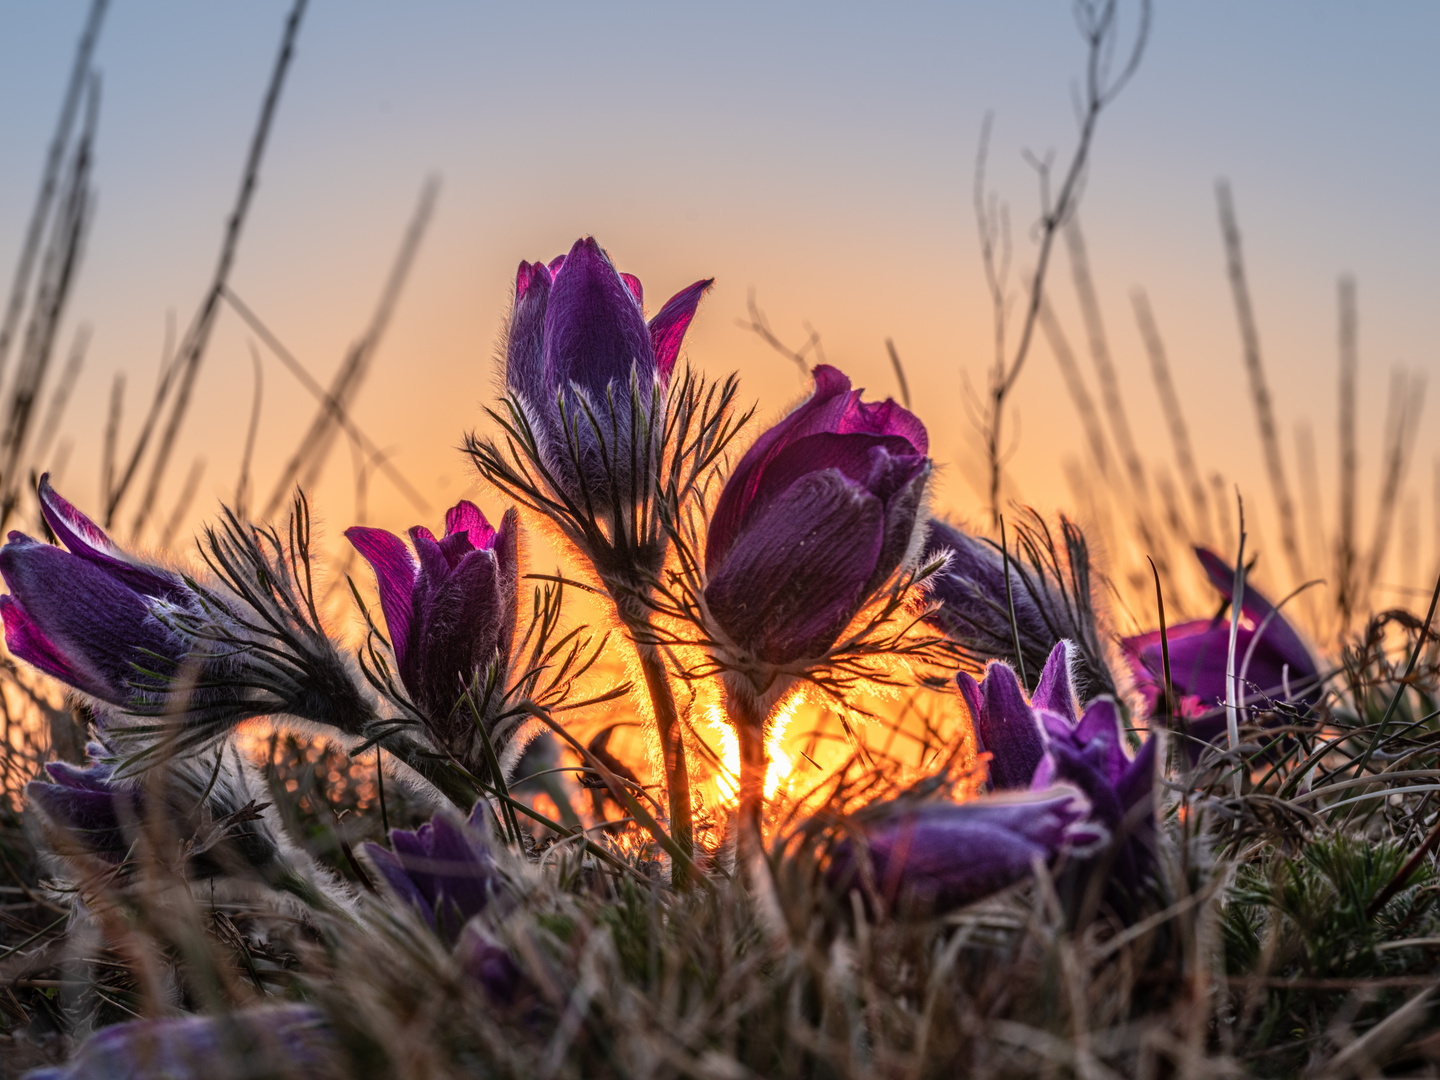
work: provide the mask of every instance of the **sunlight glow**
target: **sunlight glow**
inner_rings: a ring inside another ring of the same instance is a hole
[[[740,764],[740,753],[738,739],[721,706],[713,701],[708,710],[707,721],[719,738],[721,765],[714,778],[720,801],[729,806],[738,805]],[[782,747],[786,730],[796,710],[800,699],[798,695],[794,695],[785,701],[776,715],[767,742],[769,761],[765,784],[766,799],[774,798],[782,783],[789,780],[794,766],[794,759]]]

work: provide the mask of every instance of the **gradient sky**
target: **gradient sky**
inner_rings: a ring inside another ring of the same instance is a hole
[[[517,261],[552,257],[589,232],[644,283],[651,306],[700,276],[718,278],[688,338],[689,358],[715,374],[738,369],[746,392],[771,417],[805,389],[797,371],[737,324],[752,288],[779,335],[798,345],[814,325],[830,360],[880,396],[895,391],[883,340],[895,338],[940,466],[938,504],[963,516],[981,517],[961,378],[981,383],[992,331],[971,206],[973,162],[984,114],[995,111],[991,181],[1011,207],[1018,277],[1033,263],[1034,177],[1021,151],[1069,153],[1076,132],[1069,97],[1084,54],[1064,1],[1003,0],[981,3],[471,4],[314,0],[304,26],[232,285],[315,374],[327,380],[365,324],[425,175],[444,183],[434,223],[355,415],[439,511],[465,493],[498,510],[454,448],[493,395],[493,359]],[[1440,5],[1217,1],[1158,4],[1149,52],[1135,81],[1103,119],[1081,214],[1132,422],[1149,458],[1170,460],[1128,293],[1143,284],[1162,328],[1203,466],[1239,483],[1251,505],[1268,503],[1217,225],[1214,184],[1222,175],[1233,183],[1292,488],[1296,424],[1313,424],[1330,516],[1336,464],[1336,277],[1353,272],[1360,291],[1362,467],[1377,475],[1389,370],[1401,364],[1435,376],[1440,365],[1440,208],[1432,190],[1440,165]],[[96,176],[100,207],[71,316],[95,327],[86,376],[69,410],[66,490],[86,509],[98,500],[99,419],[114,371],[130,376],[129,440],[163,348],[167,311],[187,322],[210,275],[288,3],[196,4],[114,0],[97,55],[104,82]],[[0,273],[7,284],[87,3],[0,2]],[[231,496],[253,388],[247,333],[228,313],[217,330],[166,493],[170,503],[196,454],[208,461],[196,518]],[[1069,503],[1060,462],[1083,453],[1080,432],[1048,348],[1039,345],[1016,389],[1019,441],[1011,466],[1023,496],[1046,508]],[[263,496],[312,415],[314,403],[268,355],[257,475]],[[1435,555],[1433,481],[1440,439],[1425,423],[1407,486],[1427,565]],[[332,536],[355,518],[349,454],[341,446],[314,501]],[[417,516],[381,477],[371,484],[369,520],[397,529]],[[1052,278],[1055,302],[1077,349],[1084,342],[1063,254]]]

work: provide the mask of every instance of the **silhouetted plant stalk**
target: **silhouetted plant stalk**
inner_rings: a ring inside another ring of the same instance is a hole
[[[1087,62],[1078,102],[1080,131],[1058,188],[1053,190],[1053,157],[1026,156],[1038,176],[1040,208],[1036,265],[1030,278],[1019,335],[1012,352],[1007,343],[1007,320],[1011,299],[1009,284],[1011,253],[1008,209],[985,186],[992,117],[986,116],[976,160],[973,196],[983,265],[992,308],[995,353],[983,402],[967,401],[984,446],[989,475],[989,505],[996,522],[1001,511],[1000,489],[1004,460],[1008,455],[1003,438],[1004,407],[1028,356],[1043,303],[1046,277],[1056,233],[1071,219],[1080,199],[1093,139],[1101,113],[1112,103],[1137,70],[1148,38],[1151,16],[1151,0],[1141,0],[1139,22],[1126,61],[1117,74],[1110,66],[1120,38],[1118,0],[1077,0],[1074,6],[1076,22],[1087,49]]]

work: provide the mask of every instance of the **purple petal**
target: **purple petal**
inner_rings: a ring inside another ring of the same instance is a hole
[[[353,526],[345,531],[346,537],[372,567],[376,575],[380,602],[397,662],[403,666],[410,638],[414,589],[418,571],[417,562],[407,545],[398,537],[384,530],[360,526]]]
[[[491,547],[495,531],[475,504],[467,500],[462,500],[447,512],[445,534],[447,538],[454,535],[467,534],[471,548],[475,549]]]
[[[480,984],[495,1003],[508,1005],[514,1002],[524,987],[524,976],[508,950],[474,925],[466,925],[454,952],[464,972]]]
[[[874,572],[883,536],[883,508],[880,501],[833,469],[809,474],[795,483],[740,535],[711,579],[704,595],[713,616],[736,644],[771,663],[780,664],[825,653],[864,603],[864,585]]]
[[[900,461],[914,458],[903,466],[885,467],[880,474],[889,486],[882,498],[905,488],[921,468],[928,442],[922,425],[902,409],[864,404],[844,374],[826,364],[814,368],[815,389],[811,397],[760,436],[744,455],[729,478],[712,515],[707,541],[707,568],[718,563],[755,512],[751,504],[772,496],[785,485],[770,478],[770,470],[791,447],[813,436],[831,436],[828,441],[809,444],[816,449],[791,456],[791,462],[814,459],[813,468],[828,467],[828,455],[843,454],[848,462],[851,453],[834,449],[849,442],[843,436],[869,436],[856,441],[865,464],[865,483],[871,480],[870,446],[881,445]],[[795,466],[779,463],[778,477],[794,471]],[[845,470],[859,479],[858,465]]]
[[[1151,796],[1154,788],[1157,742],[1153,735],[1145,740],[1135,758],[1126,765],[1122,774],[1116,784],[1116,792],[1121,804],[1127,811],[1142,800]]]
[[[1057,642],[1047,661],[1031,699],[1032,707],[1038,710],[1044,710],[1063,716],[1072,726],[1079,722],[1078,710],[1069,672],[1069,642],[1062,640]]]
[[[884,535],[875,570],[865,589],[868,594],[879,588],[900,565],[911,549],[916,530],[922,525],[921,511],[931,471],[930,459],[908,456],[890,459],[900,472],[910,473],[910,478],[886,498]],[[886,456],[883,451],[877,451],[877,456]]]
[[[517,277],[517,295],[512,309],[506,345],[506,386],[523,397],[531,408],[540,409],[544,406],[545,391],[543,369],[545,315],[552,286],[552,272],[541,263],[531,264],[522,262]]]
[[[775,453],[752,473],[748,481],[751,496],[740,506],[732,530],[719,536],[713,523],[707,543],[707,571],[712,572],[728,553],[728,543],[745,531],[801,477],[827,469],[837,469],[858,486],[866,488],[883,502],[925,467],[927,459],[908,454],[909,443],[894,437],[858,435],[847,436],[823,432],[799,438],[777,448]],[[872,487],[871,476],[877,476],[878,480]]]
[[[502,637],[505,604],[495,553],[490,550],[471,551],[444,579],[434,583],[424,569],[417,590],[414,648],[400,671],[411,694],[433,720],[444,723],[455,734],[472,729],[475,719],[464,704],[452,717],[453,706],[460,699],[462,682],[468,684],[475,673],[495,657]],[[419,546],[423,553],[427,545],[422,541]]]
[[[189,596],[190,591],[177,576],[161,570],[136,564],[124,551],[114,544],[102,529],[57,493],[49,483],[48,473],[41,476],[38,492],[42,514],[53,532],[72,554],[106,570],[138,592],[176,602]]]
[[[153,680],[137,671],[138,667],[167,674],[184,656],[169,632],[152,616],[147,600],[104,568],[54,547],[13,532],[8,543],[0,550],[0,571],[15,600],[5,606],[7,637],[13,624],[17,635],[17,645],[51,667],[42,668],[95,696],[121,707],[130,703],[132,685]]]
[[[544,318],[544,372],[546,393],[551,397],[574,384],[589,394],[593,402],[604,402],[607,386],[616,381],[628,392],[632,368],[637,371],[643,385],[654,372],[654,355],[641,309],[608,258],[592,237],[577,241],[554,280]]]
[[[342,1050],[320,1010],[310,1005],[286,1004],[264,1006],[219,1017],[195,1016],[140,1020],[107,1027],[90,1036],[66,1064],[27,1073],[28,1080],[208,1080],[216,1075],[233,1076],[332,1076],[338,1067]]]
[[[502,659],[510,657],[517,623],[519,604],[519,576],[518,557],[519,523],[517,510],[512,507],[503,515],[491,548],[494,554],[498,573],[498,582],[502,601],[497,649]]]
[[[1013,670],[1002,662],[991,661],[981,686],[982,704],[975,720],[977,738],[981,750],[991,754],[990,777],[996,790],[1028,789],[1045,750],[1039,726]]]
[[[434,820],[434,832],[432,856],[438,868],[442,900],[458,918],[452,932],[458,935],[460,925],[487,907],[497,882],[497,875],[488,853],[467,829],[444,815],[437,815]]]
[[[875,882],[883,898],[891,903],[904,897],[938,912],[981,899],[1029,876],[1036,861],[1047,862],[1072,846],[1093,844],[1103,834],[1085,821],[1089,807],[1085,799],[1069,788],[1041,794],[982,798],[962,803],[937,803],[895,808],[895,812],[863,827]],[[847,841],[838,846],[829,876],[833,884],[854,884],[854,851]]]
[[[657,366],[663,380],[667,382],[676,361],[686,332],[694,316],[701,298],[713,283],[714,278],[698,281],[670,298],[658,314],[649,321],[648,328]]]
[[[143,796],[141,790],[132,786],[115,784],[85,788],[33,781],[26,785],[26,798],[55,824],[65,830],[86,849],[114,863],[124,858],[130,847],[130,838],[143,813]]]
[[[434,903],[423,895],[396,855],[374,843],[366,842],[361,847],[374,868],[378,871],[400,903],[411,906],[423,916],[433,928],[435,924]]]
[[[1099,747],[1103,753],[1104,769],[1107,780],[1111,785],[1116,785],[1129,765],[1124,749],[1119,724],[1119,713],[1112,698],[1100,698],[1091,703],[1074,731],[1073,738],[1078,746]]]
[[[71,662],[29,617],[12,595],[0,596],[0,618],[3,622],[7,649],[13,656],[30,664],[46,674],[96,697],[108,697],[113,688],[92,680],[92,676]]]
[[[1279,663],[1290,665],[1290,682],[1295,686],[1308,685],[1317,673],[1316,664],[1308,649],[1290,624],[1265,596],[1246,582],[1241,608],[1258,632],[1268,616],[1269,620],[1262,632],[1262,643],[1279,657]],[[1228,565],[1215,553],[1203,548],[1196,548],[1196,553],[1212,582],[1227,600],[1233,600],[1234,568]]]

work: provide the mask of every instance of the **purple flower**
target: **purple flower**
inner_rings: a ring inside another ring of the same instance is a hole
[[[618,272],[597,241],[587,236],[549,263],[520,263],[506,351],[506,386],[522,400],[539,441],[545,465],[570,499],[579,506],[608,507],[630,498],[635,467],[648,469],[652,426],[662,420],[649,406],[653,396],[661,404],[686,331],[701,298],[714,279],[700,280],[672,297],[647,324],[643,312],[643,293],[639,278]]]
[[[483,835],[483,816],[489,805],[482,799],[464,824],[443,810],[416,831],[392,830],[390,836],[393,852],[371,842],[364,845],[366,853],[397,899],[418,911],[445,941],[455,943],[468,920],[488,907],[503,882]]]
[[[109,540],[103,531],[54,491],[43,476],[39,486],[40,506],[46,522],[68,551],[12,531],[0,554],[0,572],[10,592],[0,600],[7,647],[14,656],[97,699],[121,707],[129,707],[163,691],[179,670],[190,648],[183,635],[156,617],[166,607],[192,612],[198,609],[196,594],[176,574],[132,560]]]
[[[376,575],[381,603],[402,684],[448,747],[457,748],[476,727],[468,706],[462,703],[461,683],[468,685],[493,662],[499,664],[502,676],[507,668],[516,625],[518,594],[518,519],[514,508],[506,512],[498,530],[491,528],[476,505],[463,500],[447,512],[445,535],[438,540],[421,525],[409,530],[413,552],[398,536],[381,529],[353,526],[344,535],[370,563]]]
[[[1115,871],[1120,881],[1133,891],[1150,865],[1154,831],[1152,798],[1155,763],[1155,740],[1148,738],[1132,760],[1125,752],[1115,701],[1107,697],[1097,698],[1080,712],[1070,674],[1072,644],[1064,640],[1056,645],[1045,665],[1032,698],[1028,702],[1012,669],[996,661],[989,666],[983,684],[962,671],[956,679],[974,719],[979,748],[991,754],[990,777],[996,790],[1044,790],[1058,782],[1072,784],[1086,795],[1092,819],[1118,839]]]
[[[1236,666],[1244,702],[1263,700],[1311,704],[1317,699],[1320,679],[1316,661],[1290,623],[1262,594],[1246,584],[1241,606],[1241,619],[1237,635]],[[1207,742],[1225,730],[1225,717],[1213,712],[1225,703],[1229,648],[1230,618],[1218,617],[1212,620],[1197,620],[1167,627],[1173,689],[1182,712],[1200,718],[1190,726],[1193,736]],[[1159,630],[1124,639],[1122,644],[1138,689],[1153,712],[1160,698],[1164,676]],[[1195,552],[1216,588],[1227,601],[1233,600],[1234,568],[1210,550],[1197,548]]]
[[[32,781],[25,786],[28,802],[43,812],[47,818],[64,829],[83,848],[110,862],[119,862],[126,856],[136,828],[144,816],[144,794],[142,785],[136,782],[113,779],[114,765],[99,759],[107,753],[103,745],[92,743],[86,748],[92,760],[84,769],[65,762],[53,762],[44,766],[51,782]]]
[[[1036,861],[1049,864],[1063,853],[1081,853],[1105,841],[1105,830],[1091,822],[1089,801],[1074,788],[1056,787],[1044,792],[995,794],[963,802],[892,803],[866,809],[856,824],[864,843],[842,840],[835,848],[827,878],[839,890],[859,887],[869,872],[869,881],[885,903],[908,902],[937,914],[983,898],[1029,876]]]
[[[1091,693],[1114,693],[1114,684],[1100,651],[1088,597],[1088,553],[1081,532],[1071,523],[1062,520],[1071,597],[1058,579],[1021,564],[1013,554],[1010,561],[1008,594],[1003,556],[997,544],[972,536],[940,519],[931,519],[922,557],[926,562],[948,551],[949,563],[930,581],[930,599],[939,604],[927,619],[978,660],[996,657],[1014,665],[1017,631],[1025,668],[1032,674],[1040,669],[1058,641],[1066,638],[1081,646],[1072,660],[1072,676]],[[1048,537],[1048,531],[1033,535]]]
[[[28,1080],[198,1080],[215,1076],[269,1076],[337,1077],[341,1074],[339,1045],[320,1010],[308,1005],[287,1004],[263,1006],[221,1017],[197,1016],[141,1020],[107,1027],[88,1038],[67,1064],[28,1072]]]
[[[494,1003],[512,1005],[531,996],[532,985],[516,963],[510,951],[474,923],[467,923],[453,952],[462,970],[483,988]]]
[[[929,471],[928,437],[921,421],[892,401],[865,403],[840,371],[822,364],[816,367],[814,395],[757,439],[730,475],[710,523],[705,556],[708,582],[704,597],[712,617],[737,647],[776,666],[825,653],[866,602],[910,554]]]
[[[86,747],[91,760],[84,768],[57,761],[44,766],[50,782],[35,780],[26,785],[27,799],[60,833],[47,833],[59,855],[86,853],[118,865],[129,855],[152,807],[159,806],[166,828],[187,852],[187,871],[193,878],[207,878],[244,870],[259,872],[265,879],[284,885],[298,883],[292,851],[286,851],[253,794],[255,786],[234,751],[217,766],[196,758],[173,759],[162,773],[143,778],[117,777],[113,751],[94,741]]]

